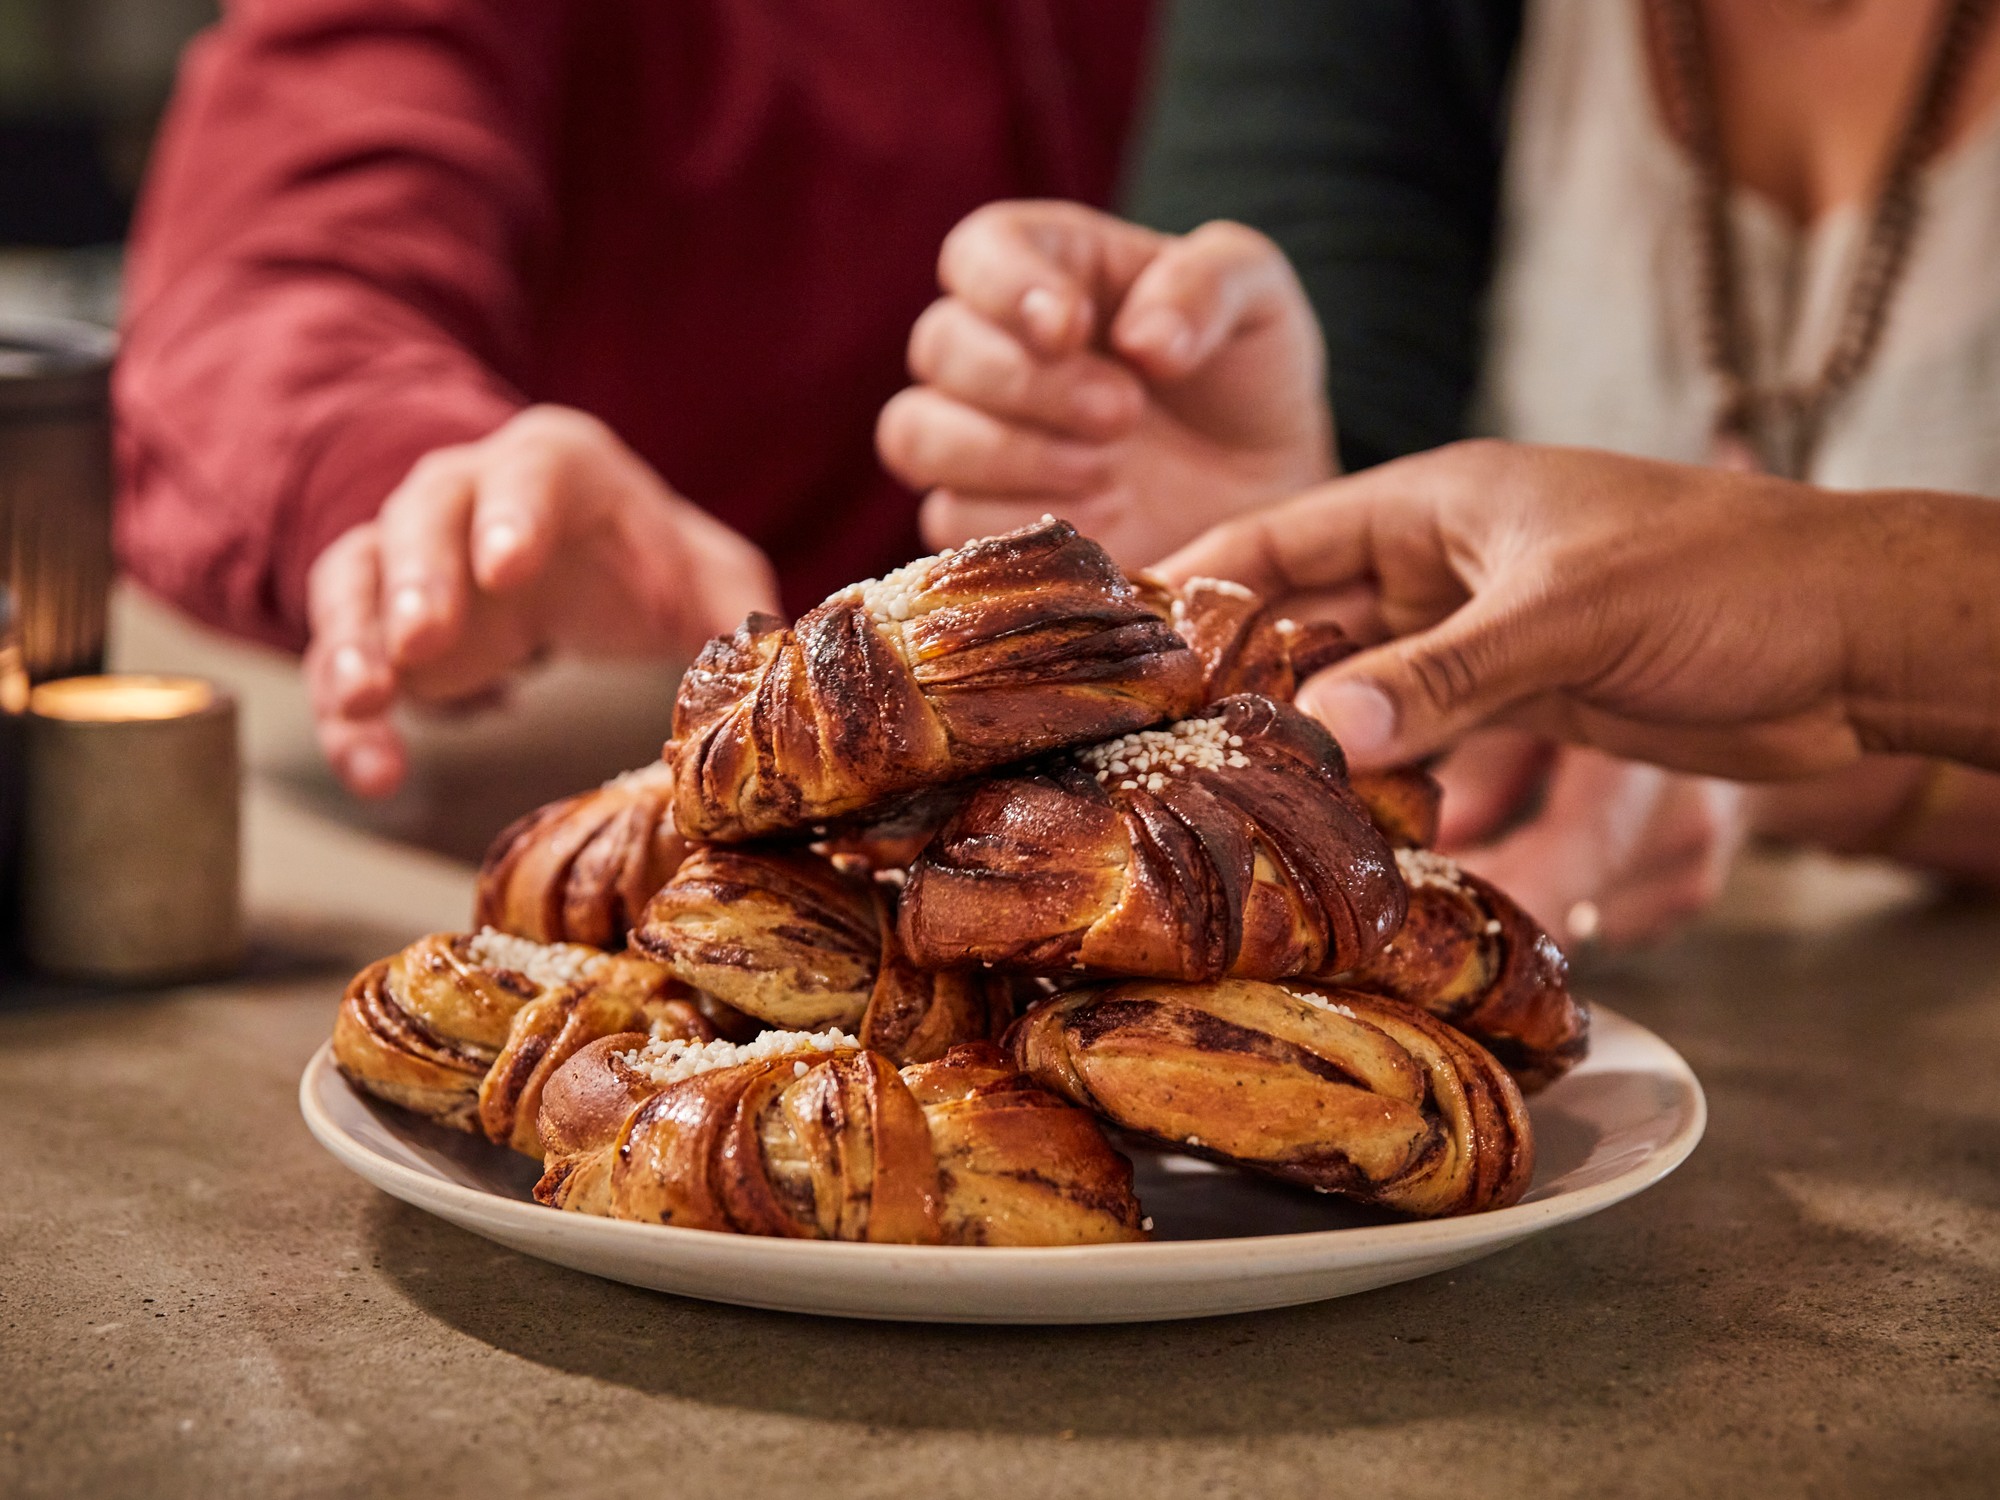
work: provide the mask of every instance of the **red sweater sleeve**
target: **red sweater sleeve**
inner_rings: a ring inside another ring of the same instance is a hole
[[[371,514],[421,453],[488,433],[518,408],[528,269],[551,233],[550,134],[564,38],[562,0],[238,0],[190,53],[136,227],[115,392],[120,470],[118,542],[123,567],[154,590],[223,628],[297,648],[305,639],[305,577],[314,557],[335,536]]]

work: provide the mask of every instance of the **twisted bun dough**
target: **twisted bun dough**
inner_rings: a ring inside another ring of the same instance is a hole
[[[774,1027],[811,1032],[833,1025],[852,1030],[860,1022],[877,975],[882,945],[881,899],[870,879],[846,874],[827,860],[805,850],[699,845],[649,904],[631,937],[633,947],[657,960],[685,982]]]
[[[976,781],[922,790],[899,802],[887,817],[871,822],[855,822],[829,831],[827,837],[815,841],[811,847],[837,860],[900,879],[909,865],[957,808]]]
[[[656,963],[572,945],[542,945],[485,931],[479,934],[433,934],[366,968],[350,983],[337,1015],[333,1041],[335,1063],[350,1081],[367,1092],[455,1129],[484,1133],[493,1141],[538,1156],[534,1124],[543,1084],[577,1049],[603,1035],[649,1028],[661,1036],[711,1040],[717,1031],[685,988]]]
[[[1359,649],[1338,625],[1330,621],[1300,622],[1280,616],[1261,596],[1242,584],[1223,579],[1195,577],[1175,586],[1147,573],[1133,580],[1143,602],[1179,634],[1202,662],[1204,702],[1247,692],[1289,703],[1304,680]]]
[[[1588,1050],[1588,1012],[1567,990],[1567,961],[1550,936],[1501,890],[1445,857],[1426,851],[1399,850],[1397,857],[1410,889],[1409,913],[1401,929],[1381,952],[1336,981],[1417,1004],[1469,1035],[1506,1065],[1524,1091],[1533,1093],[1568,1071]]]
[[[1143,1239],[1129,1162],[1111,1148],[1093,1119],[1021,1078],[991,1043],[957,1048],[940,1060],[898,1070],[885,1056],[826,1038],[792,1037],[793,1046],[669,1080],[678,1049],[654,1047],[637,1035],[606,1039],[586,1048],[552,1081],[545,1095],[541,1129],[550,1149],[536,1198],[558,1208],[623,1219],[758,1235],[911,1244],[1053,1245]]]
[[[551,803],[519,819],[500,834],[486,856],[477,884],[474,924],[540,942],[576,942],[603,948],[618,947],[652,895],[666,882],[686,854],[686,846],[673,825],[671,767],[658,763],[616,778],[597,789]]]
[[[832,860],[805,849],[699,845],[650,905],[632,937],[634,947],[658,960],[684,982],[773,1027],[809,1031],[831,1026],[858,1032],[862,1043],[901,1064],[936,1059],[957,1043],[995,1037],[1013,1017],[1016,982],[1006,976],[962,968],[918,969],[904,956],[894,928],[893,887],[876,880],[855,861]]]
[[[756,615],[732,636],[711,641],[684,677],[675,710],[676,817],[688,837],[732,841],[805,829],[832,819],[882,810],[913,791],[967,777],[1050,749],[1093,740],[1189,712],[1201,699],[1201,666],[1182,640],[1145,607],[1102,549],[1064,523],[1048,520],[1006,535],[980,540],[838,593],[790,626]]]
[[[1171,624],[1203,662],[1205,703],[1246,692],[1289,704],[1309,677],[1355,653],[1360,647],[1333,621],[1300,622],[1279,615],[1263,598],[1245,586],[1230,580],[1194,577],[1177,586],[1145,573],[1133,580],[1147,606]],[[1436,780],[1419,766],[1349,773],[1350,786],[1390,841],[1397,846],[1427,846],[1436,840],[1442,791]]]
[[[1323,729],[1295,710],[1245,694],[1216,703],[1202,718],[1061,757],[1041,770],[977,787],[909,871],[899,919],[904,948],[919,966],[972,961],[1046,975],[1083,971],[1200,980],[1232,975],[1266,978],[1355,966],[1380,949],[1404,919],[1405,892],[1389,847],[1346,785],[1340,750]]]
[[[1513,1080],[1488,1053],[1421,1009],[1388,998],[1324,986],[1225,980],[1201,985],[1130,981],[1078,990],[1037,1007],[1020,1021],[1008,1039],[1013,1058],[1027,1076],[1124,1128],[1183,1150],[1301,1185],[1418,1215],[1452,1215],[1503,1207],[1518,1200],[1533,1177],[1533,1144],[1528,1118]]]
[[[1398,848],[1425,848],[1437,841],[1443,788],[1422,766],[1408,765],[1350,774],[1350,787],[1389,842]]]
[[[1393,846],[1411,889],[1408,916],[1388,945],[1340,981],[1418,1004],[1468,1033],[1507,1064],[1523,1089],[1533,1092],[1568,1070],[1587,1050],[1587,1013],[1566,991],[1567,965],[1554,941],[1504,893],[1439,856],[1419,853],[1437,838],[1442,789],[1422,767],[1408,766],[1349,775],[1349,786]],[[1303,680],[1353,653],[1358,647],[1332,622],[1299,623],[1280,618],[1251,590],[1227,580],[1195,578],[1176,588],[1151,578],[1139,581],[1149,605],[1169,620],[1203,660],[1209,692],[1255,692],[1288,703]]]

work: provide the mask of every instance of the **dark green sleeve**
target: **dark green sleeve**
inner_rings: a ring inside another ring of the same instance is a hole
[[[1273,236],[1295,263],[1326,331],[1330,387],[1345,465],[1358,468],[1462,436],[1478,366],[1483,301],[1492,260],[1508,74],[1520,29],[1522,0],[1175,0],[1167,13],[1151,119],[1137,165],[1129,209],[1139,221],[1181,232],[1213,217],[1238,220]]]

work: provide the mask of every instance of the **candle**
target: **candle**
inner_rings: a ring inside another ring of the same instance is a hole
[[[21,943],[31,964],[57,975],[127,983],[157,982],[220,972],[239,962],[242,944],[239,887],[239,774],[234,701],[204,681],[182,677],[99,676],[40,683],[28,696]]]

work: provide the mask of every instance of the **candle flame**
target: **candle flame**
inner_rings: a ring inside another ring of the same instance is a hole
[[[17,715],[26,712],[29,704],[31,685],[18,641],[10,637],[0,644],[0,712]]]
[[[203,712],[213,704],[217,695],[211,685],[196,678],[134,675],[110,675],[61,679],[34,686],[28,702],[29,712],[40,717],[83,722],[122,722],[182,718]]]

